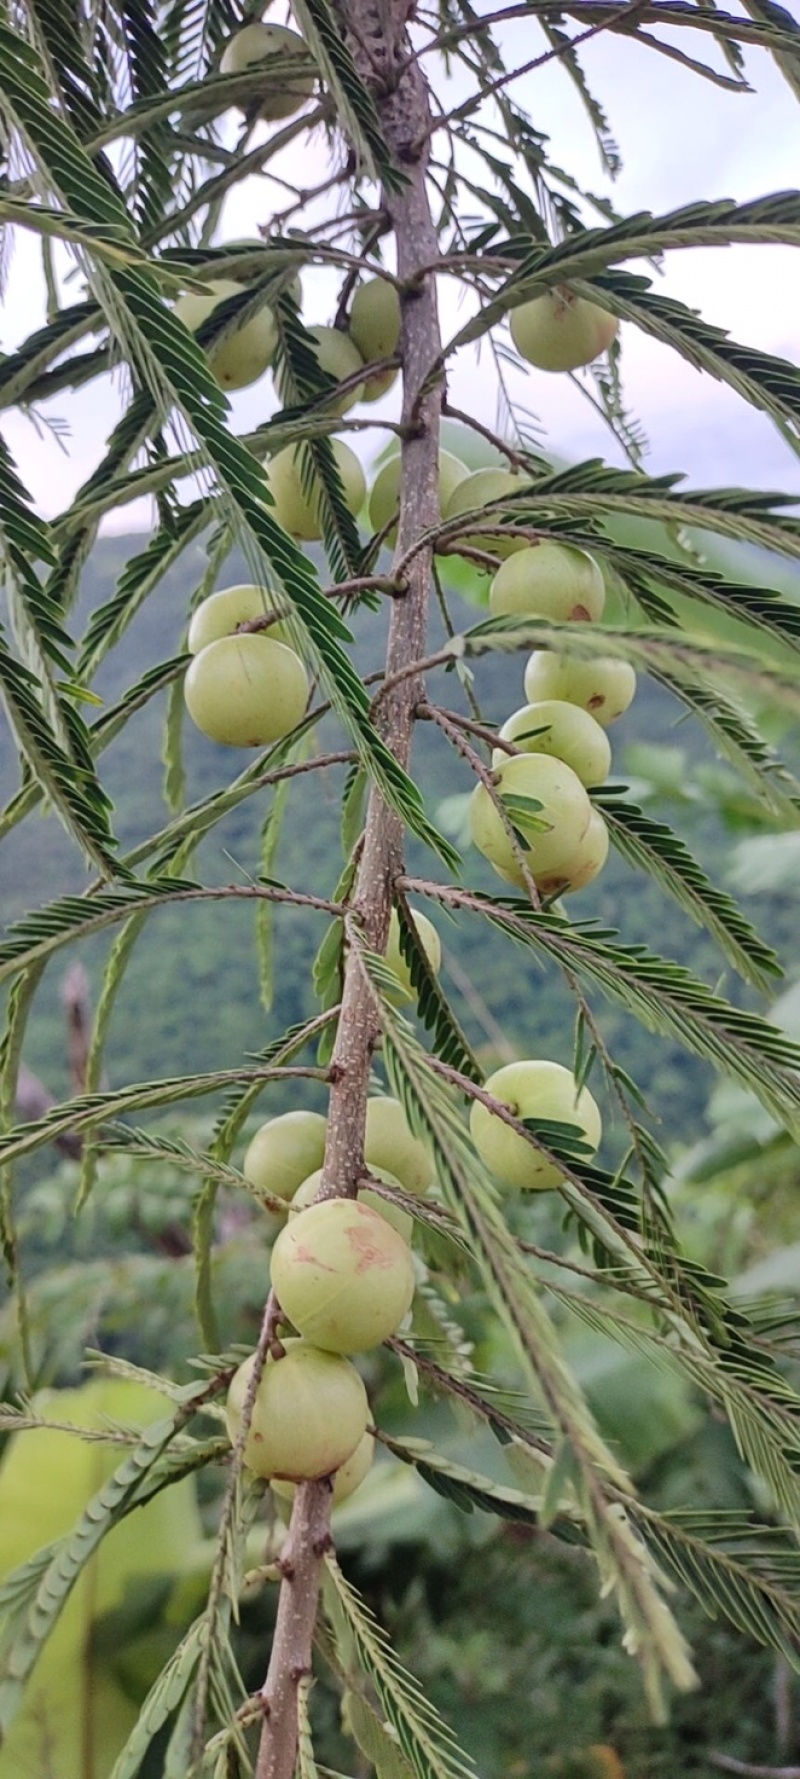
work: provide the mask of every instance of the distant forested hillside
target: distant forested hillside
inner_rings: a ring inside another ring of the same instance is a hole
[[[273,930],[274,1004],[268,1012],[261,1001],[252,942],[253,907],[228,905],[173,906],[153,916],[120,992],[106,1063],[111,1084],[232,1065],[310,1009],[310,964],[324,929],[319,915],[278,910]],[[458,974],[449,979],[464,1023],[484,1054],[496,1053],[499,1027],[513,1034],[520,1053],[570,1059],[573,1012],[556,976],[541,972],[476,922],[461,922],[457,939],[442,916],[437,918]],[[721,967],[713,946],[670,901],[614,859],[596,884],[568,904],[572,918],[622,926],[627,943],[643,942],[685,961],[713,984]],[[142,710],[106,755],[107,780],[116,804],[116,827],[123,853],[168,820],[162,760],[166,698],[161,694]],[[338,827],[339,768],[328,779],[299,780],[289,801],[280,846],[268,872],[295,887],[331,894],[343,862]],[[111,703],[155,661],[178,652],[189,601],[206,563],[197,544],[187,551],[156,597],[145,604],[95,683],[98,694]],[[22,911],[87,882],[81,860],[53,817],[33,813],[5,843],[0,871],[0,901],[4,927]],[[704,1068],[661,1040],[648,1042],[617,1007],[597,1005],[619,1062],[634,1062],[639,1081],[658,1070],[658,1102],[669,1122],[662,1139],[688,1141],[698,1130],[708,1086]],[[208,882],[246,882],[260,871],[260,833],[272,794],[259,791],[216,828],[190,871]],[[635,743],[676,745],[701,758],[708,751],[700,731],[664,693],[644,682],[632,710],[612,732],[617,777],[624,776],[626,751]],[[42,986],[29,1033],[25,1059],[59,1095],[67,1089],[58,959]],[[90,557],[72,629],[80,635],[90,612],[110,597],[124,563],[147,542],[140,536],[101,540]],[[451,752],[439,732],[421,726],[416,764],[431,809],[471,787],[468,766]],[[248,757],[210,744],[187,724],[183,736],[187,801],[194,801],[241,772]],[[522,702],[522,658],[494,656],[478,663],[478,688],[485,715],[499,721]],[[713,877],[724,874],[726,841],[721,825],[682,806],[679,826]],[[359,611],[353,620],[355,662],[365,672],[380,659],[384,614]],[[791,947],[779,896],[749,910],[773,942]],[[15,753],[4,729],[0,749],[0,789],[4,802],[19,785]],[[110,940],[88,941],[82,952],[97,999]],[[320,746],[344,745],[331,722],[320,733]],[[243,577],[243,564],[232,558],[218,585]],[[464,709],[462,691],[453,675],[447,698]],[[456,622],[474,622],[475,612],[456,603]],[[418,855],[414,863],[430,874],[436,862]],[[470,977],[475,991],[464,998],[462,972]]]

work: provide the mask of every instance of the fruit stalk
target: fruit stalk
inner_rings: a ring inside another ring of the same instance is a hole
[[[441,345],[433,275],[419,277],[422,268],[435,265],[440,254],[425,183],[431,116],[426,82],[405,38],[406,8],[371,22],[372,7],[355,0],[340,0],[339,15],[362,77],[375,89],[383,127],[395,164],[403,169],[407,182],[400,194],[384,193],[384,204],[395,236],[401,293],[403,381],[401,503],[394,562],[406,556],[423,531],[438,523],[438,452],[443,383],[436,371]],[[297,1487],[286,1550],[294,1571],[282,1580],[275,1635],[262,1696],[265,1710],[256,1779],[293,1779],[297,1745],[297,1686],[309,1666],[330,1507],[330,1488],[317,1483]],[[346,961],[341,1012],[331,1066],[331,1087],[322,1189],[323,1195],[354,1194],[364,1173],[364,1122],[371,1061],[378,1034],[372,991],[360,965],[356,949]],[[375,717],[383,736],[401,764],[408,764],[416,707],[424,691],[420,676],[403,674],[409,663],[424,658],[432,552],[419,548],[409,562],[404,593],[393,599],[385,665],[386,691],[376,700]],[[370,947],[383,953],[388,936],[394,878],[402,871],[404,834],[401,820],[372,789],[352,907]],[[378,45],[379,67],[369,60]]]

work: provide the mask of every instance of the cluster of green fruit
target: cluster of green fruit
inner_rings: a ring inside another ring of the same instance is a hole
[[[531,879],[542,896],[564,896],[587,886],[603,869],[609,849],[608,829],[599,810],[592,805],[587,788],[602,785],[610,770],[611,756],[606,730],[629,706],[635,693],[636,675],[628,663],[607,656],[584,661],[565,653],[537,649],[525,669],[524,687],[528,703],[508,717],[497,738],[508,745],[493,752],[494,797],[488,785],[478,784],[471,799],[470,820],[473,841],[503,879],[523,889]],[[544,539],[508,555],[491,582],[490,602],[491,615],[569,623],[600,620],[606,598],[599,565],[587,551]]]
[[[428,1146],[413,1134],[398,1100],[375,1096],[367,1101],[364,1146],[365,1168],[370,1182],[353,1197],[320,1197],[326,1137],[326,1118],[309,1110],[295,1110],[266,1121],[254,1135],[244,1156],[243,1173],[253,1188],[286,1202],[289,1214],[272,1247],[271,1282],[284,1320],[296,1333],[284,1342],[281,1359],[268,1355],[255,1394],[242,1456],[248,1469],[270,1482],[277,1495],[290,1498],[298,1481],[330,1476],[334,1505],[353,1493],[368,1475],[375,1451],[365,1387],[351,1359],[395,1335],[411,1306],[416,1280],[410,1245],[414,1222],[396,1195],[422,1196],[434,1185],[434,1162]],[[568,1069],[548,1061],[526,1060],[502,1067],[486,1082],[486,1091],[517,1119],[573,1125],[582,1133],[587,1150],[594,1154],[601,1139],[601,1118],[593,1097]],[[563,1178],[561,1168],[511,1127],[486,1102],[474,1100],[470,1122],[475,1148],[502,1185],[525,1191],[552,1190]],[[227,1425],[232,1444],[238,1439],[256,1358],[254,1353],[238,1368],[228,1392]],[[435,970],[441,957],[437,933],[423,915],[414,913],[417,934]],[[395,921],[386,956],[398,977],[398,998],[410,996]]]
[[[319,370],[341,388],[318,401],[322,410],[342,415],[359,402],[375,402],[394,384],[399,372],[394,364],[371,369],[397,354],[400,339],[401,317],[398,289],[387,277],[375,277],[360,284],[352,299],[347,329],[316,324],[306,329]],[[246,291],[247,283],[225,278],[208,281],[205,292],[187,292],[175,305],[176,315],[195,333],[217,312],[220,333],[205,346],[207,362],[220,386],[233,392],[257,382],[273,364],[280,334],[274,310],[275,296],[266,296],[240,321],[233,319],[230,329],[224,326],[223,306]],[[285,374],[278,373],[275,384],[282,400],[290,399]],[[288,289],[299,308],[302,293],[299,277],[290,281]],[[256,242],[256,246],[263,256],[263,242]]]
[[[393,386],[399,371],[388,361],[396,358],[400,344],[401,316],[398,288],[388,276],[374,276],[357,285],[346,326],[312,326],[308,331],[320,370],[340,387],[318,405],[341,415],[358,402],[376,402]],[[234,392],[258,381],[274,362],[279,337],[274,294],[231,307],[229,326],[225,307],[248,290],[247,281],[223,278],[208,281],[203,291],[189,291],[176,302],[176,314],[193,333],[215,320],[210,339],[203,341],[209,366],[221,387]],[[548,371],[568,371],[589,364],[610,347],[619,326],[613,315],[565,286],[558,286],[513,309],[510,320],[512,338],[523,359]],[[225,48],[220,65],[221,74],[242,76],[258,69],[264,77],[256,97],[238,104],[249,118],[278,123],[295,115],[312,97],[318,75],[302,33],[284,26],[253,21],[235,33]],[[279,373],[275,381],[282,401],[290,398],[286,375]],[[295,276],[288,286],[299,308],[301,300],[301,281]],[[263,242],[258,240],[259,262],[263,265]],[[443,492],[443,517],[448,489]]]
[[[287,641],[285,628],[275,616],[274,602],[267,591],[249,583],[221,590],[205,599],[196,609],[190,624],[186,646],[193,658],[184,681],[185,706],[197,727],[210,739],[228,746],[263,747],[282,738],[302,720],[308,702],[309,684],[305,666]],[[259,623],[266,627],[249,631],[238,626]]]
[[[244,1448],[244,1462],[255,1474],[269,1479],[278,1494],[290,1494],[298,1481],[332,1475],[334,1503],[354,1492],[370,1470],[375,1442],[368,1430],[369,1408],[364,1384],[350,1357],[378,1345],[396,1332],[410,1308],[416,1281],[411,1251],[412,1218],[402,1206],[367,1186],[352,1197],[319,1197],[327,1124],[323,1115],[299,1109],[268,1120],[258,1129],[244,1156],[243,1172],[253,1187],[286,1201],[290,1213],[272,1248],[271,1281],[284,1318],[296,1331],[279,1362],[269,1356],[260,1379]],[[424,1194],[434,1182],[431,1152],[410,1130],[399,1102],[387,1096],[368,1100],[364,1149],[367,1174],[390,1193]],[[255,1361],[254,1354],[238,1369],[229,1390],[227,1416],[231,1440],[236,1441]]]

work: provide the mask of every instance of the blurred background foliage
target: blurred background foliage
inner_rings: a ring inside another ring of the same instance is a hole
[[[782,1660],[679,1602],[679,1614],[696,1650],[700,1689],[677,1703],[666,1727],[649,1723],[636,1667],[619,1647],[613,1606],[597,1602],[595,1578],[581,1551],[544,1532],[486,1517],[434,1493],[387,1451],[358,1495],[336,1512],[337,1542],[343,1561],[408,1663],[487,1775],[515,1779],[672,1779],[800,1759],[800,1689]],[[198,1182],[176,1165],[108,1154],[81,1219],[73,1217],[78,1168],[48,1151],[19,1169],[20,1222],[35,1359],[52,1417],[99,1423],[136,1418],[126,1383],[78,1385],[86,1346],[187,1381],[197,1342],[189,1229]],[[800,1153],[755,1102],[661,1039],[655,1045],[622,1011],[598,1009],[616,1059],[656,1092],[663,1121],[655,1129],[673,1164],[670,1188],[690,1255],[731,1278],[740,1301],[770,1294],[773,1341],[800,1298],[800,1245],[794,1240]],[[250,909],[204,905],[156,913],[122,987],[107,1053],[109,1083],[232,1065],[307,1012],[309,970],[321,933],[317,916],[279,909],[260,936],[261,981],[255,968]],[[673,700],[645,680],[616,749],[615,776],[648,811],[669,821],[680,804],[680,831],[713,880],[730,885],[784,962],[787,982],[771,1011],[778,1025],[800,1038],[800,935],[794,921],[800,840],[770,824]],[[109,1721],[126,1724],[190,1619],[210,1567],[220,1476],[212,1470],[183,1485],[180,1524],[144,1540],[138,1520],[119,1528],[116,1577],[76,1603],[55,1650],[67,1695],[109,1700]],[[670,1373],[592,1333],[556,1303],[564,1344],[601,1427],[656,1508],[746,1508],[772,1524],[772,1506],[706,1402]],[[521,969],[518,954],[476,924],[441,922],[447,976],[463,1022],[487,1066],[532,1051],[570,1060],[573,1009],[554,975]],[[93,1486],[85,1458],[108,1450],[37,1430],[15,1435],[0,1468],[0,1554],[7,1569],[51,1535],[52,1489],[39,1500],[34,1481],[75,1451],[58,1503],[67,1525]],[[415,1409],[402,1365],[387,1352],[363,1361],[380,1426],[390,1435],[428,1437],[454,1461],[521,1488],[492,1433],[433,1397]],[[652,885],[615,860],[582,900],[580,918],[623,925],[627,942],[650,939],[713,984],[719,963],[712,944]],[[277,1227],[234,1195],[219,1199],[214,1265],[223,1344],[253,1346],[266,1288],[268,1247]],[[110,747],[105,762],[123,847],[134,845],[169,819],[163,792],[163,700],[153,700]],[[97,682],[109,704],[152,662],[180,652],[189,603],[206,565],[202,544],[193,545],[138,616]],[[82,888],[79,866],[53,817],[41,816],[17,830],[14,879],[2,885],[3,924],[60,890]],[[287,806],[271,876],[329,895],[337,877],[339,779],[332,768],[311,827]],[[478,1291],[461,1302],[457,1328],[434,1267],[434,1295],[417,1309],[418,1329],[516,1389],[515,1359]],[[258,874],[264,807],[253,797],[224,821],[202,848],[205,881],[245,881]],[[80,1779],[87,1716],[67,1710],[58,1729],[43,1723],[33,1690],[16,1749],[0,1754],[0,1775],[16,1775],[53,1732],[57,1779]],[[68,1067],[58,967],[49,971],[30,1027],[26,1061],[58,1096],[67,1090]],[[459,835],[467,773],[435,734],[419,726],[415,771],[440,822]],[[143,538],[102,538],[85,568],[81,618],[108,597]],[[338,1771],[348,1759],[323,1646],[313,1698],[318,1760]],[[480,665],[482,708],[497,722],[523,700],[519,660],[493,655]],[[258,1685],[272,1595],[243,1594],[237,1648],[246,1682]],[[549,1196],[513,1210],[518,1233],[544,1251],[571,1245]],[[190,802],[211,793],[223,780],[219,750],[192,731],[183,762]],[[0,1386],[8,1402],[19,1392],[16,1318],[9,1303],[0,1306]],[[149,1130],[206,1147],[214,1114],[151,1121]],[[266,1087],[233,1160],[261,1118],[289,1108],[285,1084]],[[356,619],[356,664],[374,660],[381,613]],[[453,569],[466,601],[455,617],[468,624],[482,592],[473,572]],[[100,939],[79,948],[96,995],[108,946]],[[12,750],[0,749],[2,799],[16,789]],[[269,1517],[251,1541],[254,1565],[270,1550]],[[141,1772],[159,1779],[166,1754],[157,1739]],[[743,579],[760,579],[758,557],[743,550],[736,558]],[[797,769],[797,737],[772,732]],[[787,1328],[783,1363],[797,1373],[798,1354]],[[243,566],[232,559],[221,581],[236,580]]]

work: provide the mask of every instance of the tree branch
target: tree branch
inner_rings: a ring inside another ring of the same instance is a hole
[[[432,546],[412,547],[437,525],[439,428],[444,380],[434,278],[419,271],[438,260],[438,244],[426,187],[427,146],[431,115],[427,86],[414,58],[408,56],[405,5],[383,6],[373,0],[338,0],[339,19],[360,73],[374,91],[394,163],[407,175],[401,192],[382,192],[382,202],[395,235],[400,296],[403,387],[400,512],[392,578],[405,582],[405,592],[392,600],[384,679],[375,719],[384,739],[402,766],[408,765],[416,707],[424,694],[421,674],[406,667],[424,658]],[[330,1510],[330,1490],[323,1484],[306,1484],[296,1490],[286,1551],[292,1569],[281,1585],[275,1637],[263,1691],[265,1713],[255,1779],[293,1779],[298,1738],[297,1685],[311,1664],[311,1647]],[[372,989],[354,946],[345,962],[342,1004],[332,1062],[326,1149],[321,1188],[322,1195],[354,1194],[365,1169],[363,1152],[366,1105],[372,1059],[379,1032]],[[372,788],[352,906],[369,948],[385,953],[392,903],[392,884],[403,868],[404,834],[402,820]]]

